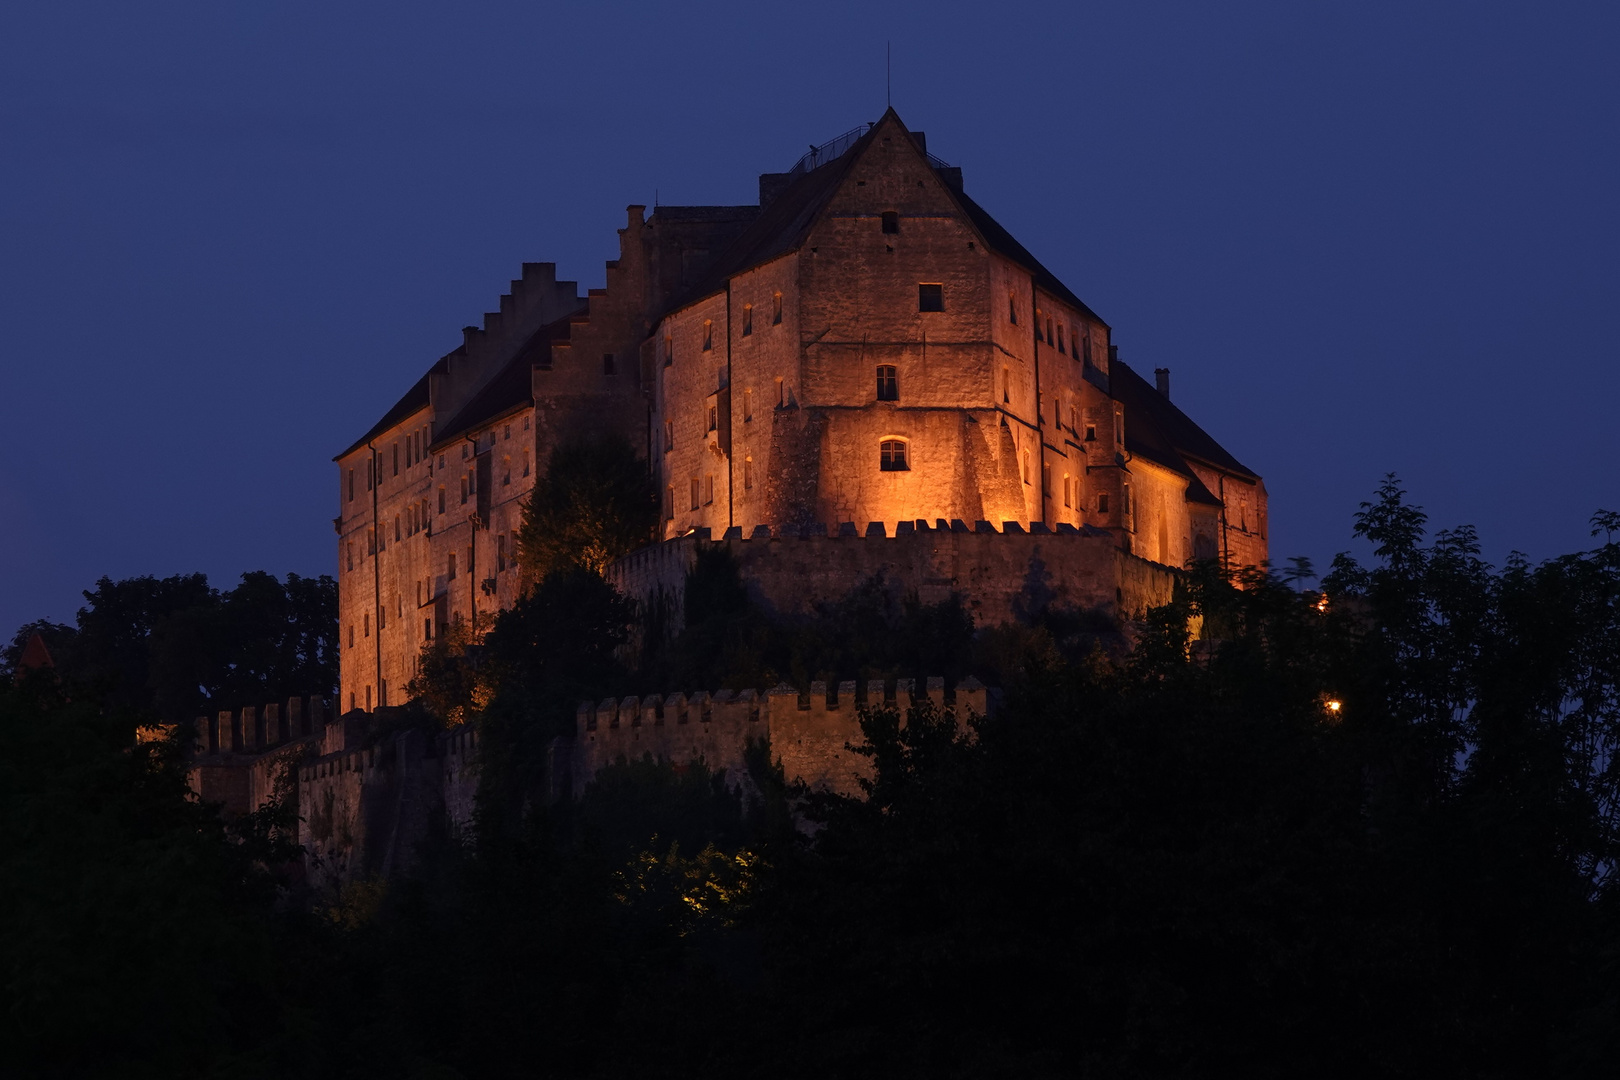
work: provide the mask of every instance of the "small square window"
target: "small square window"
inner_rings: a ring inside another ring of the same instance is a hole
[[[882,212],[881,219],[881,231],[885,234],[898,234],[899,230],[898,217],[898,213],[893,211]]]
[[[942,284],[934,283],[919,284],[919,312],[944,312],[943,289]]]
[[[899,397],[898,393],[897,370],[895,366],[887,365],[879,365],[876,373],[877,389],[877,401],[897,401]]]
[[[909,471],[909,467],[906,441],[898,439],[882,440],[880,448],[880,471]]]

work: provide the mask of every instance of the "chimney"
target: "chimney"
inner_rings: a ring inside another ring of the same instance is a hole
[[[1170,372],[1168,368],[1155,368],[1156,385],[1159,392],[1168,400],[1170,399]]]

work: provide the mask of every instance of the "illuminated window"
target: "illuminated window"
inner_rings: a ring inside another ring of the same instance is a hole
[[[890,439],[881,441],[880,452],[880,471],[909,471],[907,445],[904,440],[896,439]]]
[[[943,285],[936,283],[924,283],[919,285],[919,312],[941,312],[945,310],[943,298]]]
[[[893,211],[882,212],[881,219],[882,224],[881,228],[883,234],[898,234],[899,230],[898,217],[898,213]]]
[[[876,368],[877,400],[882,401],[897,401],[899,397],[898,391],[897,370],[895,366],[887,365],[881,365]]]
[[[780,325],[782,321],[782,294],[778,292],[773,295],[773,310],[772,325]]]
[[[753,331],[753,304],[744,304],[743,311],[741,336],[750,336]]]
[[[713,327],[712,320],[704,320],[703,325],[703,336],[702,347],[703,351],[711,351],[713,343]]]
[[[605,376],[612,376],[616,375],[616,363],[615,354],[611,353],[603,353],[603,372]]]
[[[752,458],[750,456],[745,458],[743,472],[743,486],[745,491],[752,489]]]

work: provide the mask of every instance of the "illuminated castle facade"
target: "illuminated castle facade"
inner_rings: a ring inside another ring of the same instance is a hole
[[[782,608],[842,589],[879,570],[912,591],[969,595],[981,622],[1016,616],[1033,572],[1067,603],[1123,610],[1164,594],[1171,570],[1199,557],[1256,565],[1268,556],[1265,485],[1169,401],[1168,371],[1152,386],[1116,358],[1109,326],[964,192],[961,171],[938,161],[894,112],[810,153],[789,172],[761,176],[759,206],[632,208],[604,287],[582,297],[547,264],[529,264],[507,297],[338,460],[342,708],[400,703],[422,645],[462,618],[474,623],[517,599],[514,540],[522,502],[555,445],[573,436],[616,431],[643,451],[660,484],[664,544],[626,559],[610,576],[631,594],[675,593],[697,543],[731,543],[762,600]]]

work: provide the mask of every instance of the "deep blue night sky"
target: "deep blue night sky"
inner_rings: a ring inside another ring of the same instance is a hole
[[[315,574],[334,570],[335,453],[353,440],[489,308],[525,260],[551,260],[583,287],[599,285],[629,203],[753,202],[758,172],[784,170],[807,148],[883,111],[885,40],[893,40],[894,106],[939,157],[964,167],[967,189],[1113,326],[1122,357],[1143,371],[1170,366],[1175,399],[1268,482],[1274,559],[1347,549],[1351,513],[1391,469],[1439,524],[1475,523],[1493,560],[1516,548],[1539,558],[1584,546],[1592,510],[1620,507],[1614,414],[1620,208],[1620,4],[811,4],[773,9],[759,4],[57,3],[0,11],[0,393],[10,437],[0,478],[0,634],[41,615],[68,620],[95,578],[203,570],[221,587],[249,568]]]

